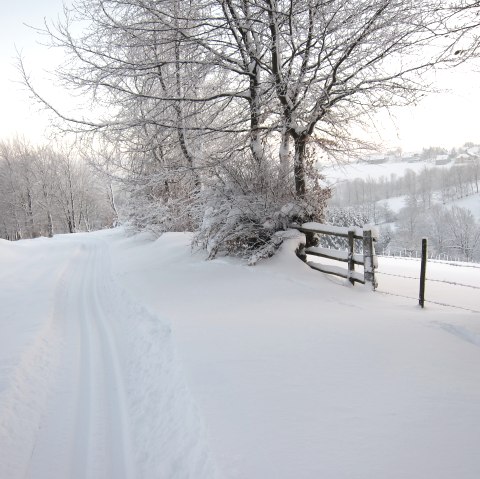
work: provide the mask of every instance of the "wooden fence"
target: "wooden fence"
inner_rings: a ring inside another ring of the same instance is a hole
[[[371,229],[365,229],[357,227],[339,227],[317,223],[305,223],[301,226],[295,225],[291,226],[302,232],[307,233],[323,234],[346,238],[348,239],[348,250],[340,250],[318,247],[311,247],[305,248],[298,254],[310,267],[321,272],[338,276],[349,280],[353,286],[357,282],[364,284],[370,283],[374,290],[377,286],[375,274],[375,269],[378,268],[378,262],[374,247],[375,237]],[[326,265],[311,261],[307,261],[306,255],[312,255],[347,263],[347,269],[337,266]],[[355,253],[355,240],[361,240],[363,245],[363,253]],[[364,270],[363,273],[355,271],[355,265],[362,265]]]

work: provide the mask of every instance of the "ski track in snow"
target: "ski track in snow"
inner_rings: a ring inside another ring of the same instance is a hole
[[[184,381],[182,370],[176,358],[168,325],[131,301],[112,279],[108,247],[102,240],[86,238],[82,241],[70,242],[72,251],[56,278],[51,311],[15,369],[0,396],[0,478],[10,479],[23,478],[110,478],[121,479],[158,477],[163,478],[213,478],[215,474],[203,433],[202,421]],[[11,282],[23,272],[20,268],[8,276]],[[48,270],[48,260],[42,269],[46,275]]]
[[[48,457],[42,447],[36,449],[29,472],[44,477],[69,477],[73,478],[94,477],[114,477],[119,479],[133,477],[132,468],[131,449],[127,442],[129,436],[127,420],[125,390],[120,372],[119,360],[110,324],[106,317],[104,307],[98,297],[97,280],[104,265],[99,254],[100,248],[83,246],[74,264],[68,271],[68,288],[67,295],[57,314],[59,318],[69,318],[65,328],[66,339],[62,362],[64,370],[60,372],[65,389],[60,401],[70,407],[64,408],[61,403],[51,407],[44,421],[46,428],[41,430],[37,442],[48,445],[58,437],[64,437],[68,440],[58,445],[59,459],[53,463],[43,460]],[[70,428],[71,435],[64,428]],[[75,440],[68,441],[69,436]]]

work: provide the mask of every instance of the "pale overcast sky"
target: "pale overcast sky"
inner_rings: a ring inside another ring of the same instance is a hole
[[[52,67],[59,54],[37,44],[38,36],[23,23],[41,27],[44,18],[54,18],[62,11],[63,0],[19,0],[15,2],[8,0],[0,0],[1,7],[0,28],[0,139],[9,138],[18,133],[35,142],[42,142],[43,130],[47,124],[47,115],[36,106],[32,105],[27,93],[18,83],[19,77],[14,67],[15,57],[15,46],[21,51],[26,61],[27,67],[43,90],[51,98],[62,98],[42,73],[42,67]],[[438,75],[439,86],[451,92],[428,96],[418,107],[399,110],[395,112],[396,129],[391,120],[384,116],[379,123],[381,127],[385,143],[392,147],[400,146],[405,151],[413,151],[425,146],[443,146],[449,148],[462,145],[466,141],[480,142],[480,131],[477,118],[480,102],[480,72],[472,74],[470,64],[467,68],[445,72]],[[376,142],[378,137],[373,136]]]
[[[29,70],[35,73],[42,82],[42,86],[48,88],[51,83],[44,80],[44,76],[41,72],[42,68],[52,66],[54,58],[59,56],[50,50],[38,44],[39,36],[24,24],[41,27],[45,18],[55,18],[62,10],[63,0],[21,0],[14,2],[7,0],[0,0],[1,9],[0,24],[0,139],[7,139],[17,134],[22,135],[34,142],[41,142],[43,137],[43,131],[48,123],[46,114],[40,111],[39,107],[32,104],[26,91],[19,83],[19,76],[15,66],[16,48],[24,55]]]

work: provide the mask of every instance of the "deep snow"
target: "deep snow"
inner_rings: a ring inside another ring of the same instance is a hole
[[[0,394],[0,479],[26,478],[205,478],[216,477],[200,414],[187,386],[173,343],[170,326],[166,321],[149,313],[120,288],[112,276],[108,243],[98,235],[79,234],[68,236],[58,236],[51,240],[29,240],[13,244],[1,243],[2,251],[15,254],[16,260],[2,278],[0,304],[2,304],[0,357],[2,390]]]
[[[268,478],[403,479],[448,478],[477,479],[480,475],[480,315],[431,304],[421,311],[412,300],[373,292],[312,270],[293,255],[296,239],[285,242],[277,256],[251,268],[230,257],[205,262],[203,253],[191,253],[188,233],[170,233],[153,242],[144,235],[129,237],[119,230],[0,244],[0,330],[0,477],[64,478],[68,477],[209,478]],[[379,275],[379,288],[402,295],[405,282],[399,278]],[[380,258],[380,271],[408,273],[407,266]],[[451,285],[439,293],[446,303],[449,296],[475,294]],[[470,271],[457,281],[480,286],[480,278]],[[440,274],[449,279],[455,266],[440,265]],[[430,283],[431,292],[442,283]]]

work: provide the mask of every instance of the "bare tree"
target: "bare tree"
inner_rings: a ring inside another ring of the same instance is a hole
[[[35,173],[38,187],[40,192],[36,200],[45,213],[47,222],[47,235],[52,238],[54,234],[54,223],[53,219],[55,206],[55,195],[56,187],[55,183],[56,173],[55,155],[51,149],[46,147],[41,147],[36,150],[34,158],[35,166]]]
[[[113,212],[107,198],[107,190],[85,164],[74,160],[71,154],[61,153],[48,147],[34,147],[23,140],[17,139],[10,142],[0,142],[0,196],[2,237],[10,239],[32,238],[41,235],[53,236],[54,232],[74,232],[78,230],[88,230],[93,227],[97,229],[111,225]]]
[[[140,225],[152,222],[164,228],[201,229],[200,243],[207,247],[211,239],[213,253],[226,242],[241,251],[262,243],[251,238],[269,238],[292,219],[320,219],[329,193],[315,167],[316,155],[323,151],[337,155],[363,144],[351,134],[352,125],[369,119],[374,110],[414,102],[425,89],[422,75],[429,69],[459,61],[451,48],[463,33],[452,27],[455,14],[440,0],[411,1],[405,0],[201,0],[194,2],[173,0],[76,0],[61,22],[46,25],[44,32],[52,45],[64,49],[68,59],[57,74],[66,86],[92,101],[94,116],[71,117],[37,92],[21,60],[20,69],[33,94],[64,121],[62,128],[84,134],[84,140],[104,145],[110,152],[109,168],[126,187],[132,200],[131,218]],[[73,229],[78,218],[69,218]],[[158,213],[146,206],[152,202]]]
[[[466,261],[470,261],[478,255],[478,251],[480,244],[480,228],[476,222],[471,212],[467,209],[454,206],[448,210],[444,227],[445,227],[448,233],[447,246],[449,249],[459,253]]]

